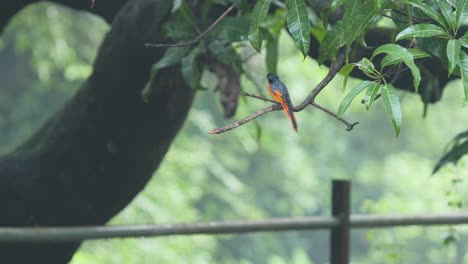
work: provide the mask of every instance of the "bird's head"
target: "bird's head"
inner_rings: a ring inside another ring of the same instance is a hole
[[[267,76],[268,82],[271,83],[272,83],[279,79],[277,75],[276,77],[276,75],[272,73],[268,73]]]

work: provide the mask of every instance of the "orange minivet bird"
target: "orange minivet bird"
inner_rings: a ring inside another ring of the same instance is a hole
[[[272,73],[267,73],[268,85],[268,90],[273,99],[282,105],[284,111],[287,115],[291,121],[292,127],[294,132],[297,132],[298,127],[296,119],[293,110],[293,106],[287,88],[284,84],[279,78],[279,77]]]

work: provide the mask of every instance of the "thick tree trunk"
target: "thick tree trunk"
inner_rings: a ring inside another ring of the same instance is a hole
[[[144,47],[144,43],[158,40],[160,26],[169,13],[173,1],[157,0],[129,0],[116,15],[111,28],[99,51],[92,76],[85,82],[75,96],[29,140],[14,152],[0,159],[0,226],[54,226],[103,224],[128,204],[145,185],[165,155],[171,142],[180,128],[191,105],[193,93],[184,83],[177,67],[161,72],[162,79],[156,83],[149,104],[143,103],[140,97],[141,90],[147,81],[150,67],[162,54],[163,49],[151,50]],[[0,263],[67,263],[79,245],[74,243],[54,244],[0,244]]]

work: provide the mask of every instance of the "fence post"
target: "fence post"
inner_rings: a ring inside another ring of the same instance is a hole
[[[350,182],[347,180],[333,180],[332,185],[332,215],[340,220],[340,225],[332,229],[330,233],[330,264],[349,264],[349,237],[350,223],[349,219],[350,209]]]

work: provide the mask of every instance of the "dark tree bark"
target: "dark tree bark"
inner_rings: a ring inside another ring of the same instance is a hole
[[[185,119],[193,98],[193,93],[184,83],[177,67],[166,70],[159,76],[167,76],[156,83],[148,104],[141,102],[140,93],[148,79],[150,67],[162,54],[163,49],[146,49],[144,43],[158,40],[160,25],[168,16],[173,1],[155,0],[131,0],[122,5],[126,1],[112,0],[97,0],[95,11],[109,21],[113,20],[112,26],[99,51],[92,76],[85,82],[75,96],[38,131],[34,136],[13,152],[0,158],[0,226],[54,226],[103,224],[127,205],[145,185],[163,158],[169,146]],[[0,244],[0,263],[67,263],[79,245],[78,243],[57,243],[53,244]],[[4,27],[10,17],[24,6],[24,1],[12,1],[10,5],[2,5],[0,28]],[[65,1],[61,2],[76,8],[89,7],[90,1]],[[121,6],[119,13],[114,11]]]

